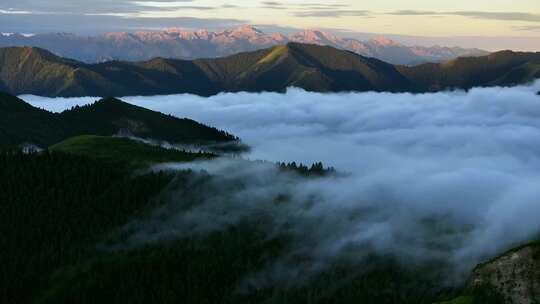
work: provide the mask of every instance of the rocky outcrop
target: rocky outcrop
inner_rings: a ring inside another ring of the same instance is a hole
[[[512,304],[535,304],[540,302],[540,243],[535,243],[512,250],[490,261],[480,265],[474,270],[469,284],[470,288],[488,287],[504,298],[505,303]]]

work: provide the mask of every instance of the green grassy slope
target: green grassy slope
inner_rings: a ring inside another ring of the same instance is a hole
[[[229,57],[215,60],[200,60],[196,62],[205,68],[213,77],[225,81],[225,89],[235,91],[282,91],[291,86],[299,87],[312,91],[356,91],[374,90],[405,91],[408,87],[408,82],[393,66],[374,59],[367,58],[348,52],[329,47],[292,43],[287,45],[277,46],[269,49],[248,53],[244,53]]]
[[[54,55],[48,51],[36,48],[2,48],[0,51],[0,80],[8,90],[18,96],[20,93],[35,94],[39,95],[44,93],[51,96],[61,93],[66,87],[70,87],[73,92],[84,93],[82,88],[76,88],[75,77],[75,72],[79,65],[77,61],[68,60]]]
[[[356,90],[363,91],[367,90],[384,91],[405,91],[410,89],[410,85],[407,80],[396,70],[394,66],[376,59],[363,57],[351,52],[337,50],[333,48],[293,43],[288,46],[293,52],[298,54],[299,59],[304,65],[319,69],[327,78],[332,79],[332,91]]]
[[[116,164],[119,163],[135,167],[139,167],[149,165],[154,163],[171,162],[186,162],[198,159],[211,158],[215,156],[211,154],[201,153],[191,153],[182,151],[165,149],[157,146],[153,146],[125,138],[108,137],[89,135],[71,138],[49,147],[50,151],[77,155],[86,157],[108,163]]]

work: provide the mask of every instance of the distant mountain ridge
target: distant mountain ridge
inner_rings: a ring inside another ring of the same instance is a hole
[[[97,64],[88,64],[59,57],[45,50],[36,48],[0,48],[0,83],[5,91],[15,95],[30,94],[55,97],[155,95],[189,93],[208,97],[223,92],[261,92],[265,91],[284,92],[289,86],[317,92],[377,91],[382,92],[431,92],[450,89],[466,89],[479,86],[509,86],[531,82],[540,77],[540,53],[499,52],[481,57],[465,57],[437,64],[430,63],[412,67],[392,65],[376,59],[361,56],[355,53],[324,46],[309,44],[290,43],[285,45],[213,59],[179,60],[158,58],[140,62],[130,62],[114,61]]]
[[[476,56],[487,55],[488,52],[477,49],[467,49],[456,47],[438,47],[405,46],[383,37],[364,41],[348,38],[341,38],[326,32],[315,30],[307,30],[286,36],[279,33],[266,33],[252,26],[243,26],[237,28],[215,32],[206,30],[190,31],[174,28],[167,29],[163,31],[143,31],[132,33],[123,32],[109,33],[96,36],[82,36],[65,33],[55,33],[31,35],[23,34],[6,34],[0,35],[0,47],[19,47],[26,46],[44,48],[60,56],[74,59],[88,63],[102,62],[112,60],[120,60],[135,61],[148,60],[156,57],[182,59],[217,58],[243,52],[252,51],[293,42],[331,46],[340,49],[352,51],[366,57],[373,57],[394,64],[412,65],[428,62],[440,62],[463,56]]]

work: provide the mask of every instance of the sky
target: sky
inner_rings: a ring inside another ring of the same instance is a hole
[[[137,0],[2,0],[0,4],[0,32],[67,32],[96,33],[110,31],[134,31],[143,29],[158,30],[167,27],[221,29],[247,24],[255,25],[265,29],[289,32],[299,29],[311,28],[324,29],[354,38],[372,33],[389,35],[413,42],[433,43],[476,44],[485,45],[487,49],[494,49],[489,43],[507,44],[509,49],[540,50],[540,0],[464,0],[444,1],[422,0],[383,0],[369,1],[347,0],[204,0],[155,0],[151,1]]]

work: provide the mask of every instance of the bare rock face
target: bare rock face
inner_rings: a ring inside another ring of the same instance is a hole
[[[534,304],[540,302],[540,243],[535,243],[511,251],[489,262],[479,265],[474,271],[470,283],[471,288],[487,286],[495,291],[503,297],[506,303],[511,304]]]

